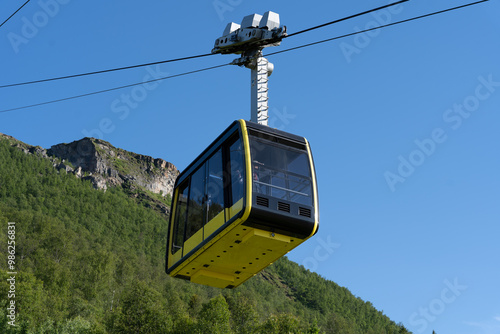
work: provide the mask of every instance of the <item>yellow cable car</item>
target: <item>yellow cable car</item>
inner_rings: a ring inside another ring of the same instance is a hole
[[[305,138],[240,119],[226,129],[213,143],[179,175],[174,188],[168,233],[166,257],[166,272],[171,276],[188,280],[200,284],[223,288],[234,288],[253,276],[317,232],[319,221],[317,188],[314,166],[310,148]]]

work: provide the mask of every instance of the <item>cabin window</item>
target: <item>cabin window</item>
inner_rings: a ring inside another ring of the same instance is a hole
[[[175,217],[173,243],[172,250],[172,254],[176,254],[177,250],[181,249],[184,242],[184,237],[185,227],[187,215],[188,193],[189,189],[187,180],[186,182],[179,187],[177,203]]]
[[[227,148],[220,148],[209,158],[189,177],[179,186],[173,235],[172,255],[183,247],[187,241],[211,221],[218,221],[210,226],[208,234],[212,234],[214,226],[221,225],[243,208],[242,200],[244,193],[244,155],[241,138],[235,137],[227,153]],[[225,207],[234,209],[230,217],[225,217]],[[207,234],[203,233],[202,238],[207,238]],[[224,164],[227,169],[223,169]]]
[[[199,230],[204,224],[205,200],[205,163],[195,172],[191,178],[191,182],[189,195],[188,212],[188,216],[186,232],[186,241]]]
[[[206,222],[208,222],[218,215],[218,214],[224,210],[224,187],[223,172],[222,151],[218,150],[209,160],[208,162],[207,205],[207,212],[208,216]]]
[[[254,192],[263,194],[288,201],[306,205],[312,205],[312,181],[308,156],[307,151],[296,149],[286,145],[251,136],[250,141],[251,151],[253,188]]]
[[[236,204],[239,200],[243,198],[244,194],[244,178],[245,174],[244,155],[241,138],[238,138],[234,143],[230,145],[229,160],[230,158],[228,170],[230,170],[231,180],[231,202],[229,206]]]

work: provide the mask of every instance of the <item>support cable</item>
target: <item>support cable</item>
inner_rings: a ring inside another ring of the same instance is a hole
[[[122,86],[107,89],[73,96],[44,102],[8,109],[0,110],[0,112],[7,112],[39,106],[60,102],[75,99],[103,93],[121,89],[136,86],[159,81],[188,75],[201,72],[218,68],[226,66],[231,64],[223,64],[221,65],[214,66],[192,71],[174,75],[164,77],[147,81],[143,81],[139,83],[130,84]]]
[[[434,12],[411,18],[387,24],[376,27],[363,30],[327,39],[294,47],[287,49],[271,53],[265,55],[265,57],[271,56],[311,46],[328,42],[347,37],[371,31],[404,23],[428,17],[463,8],[479,4],[490,0],[482,0],[475,2],[443,10]]]
[[[192,59],[210,56],[214,54],[211,53],[207,54],[203,54],[192,56],[167,60],[135,65],[103,70],[63,76],[31,81],[5,85],[0,86],[0,88],[4,88],[25,85],[46,82],[64,79],[73,78],[91,75],[106,73],[116,71],[136,68],[141,67],[161,64],[174,62]]]
[[[115,68],[111,69],[89,72],[63,76],[18,83],[4,85],[0,85],[0,88],[5,88],[53,81],[92,75],[141,67],[161,64],[186,60],[205,57],[213,55],[213,53],[209,53],[207,54],[203,54],[161,61],[135,65]],[[392,23],[373,28],[336,37],[325,40],[304,45],[268,54],[269,55],[273,55],[290,51],[334,40],[341,38],[382,28],[426,17],[469,6],[485,2],[490,0],[484,0],[460,6],[429,14],[402,21]],[[410,0],[402,0],[397,2],[393,3],[350,16],[306,29],[287,35],[286,38],[324,27],[336,23],[382,9],[409,1]],[[6,22],[25,5],[31,0],[28,0],[13,14],[5,21],[2,25]]]
[[[0,28],[10,19],[25,6],[30,0],[28,0],[20,7],[12,14],[2,23],[0,24]]]
[[[475,5],[485,2],[490,0],[482,0],[462,5],[430,13],[407,19],[383,25],[376,27],[339,36],[283,50],[267,54],[266,57],[299,49],[339,39],[367,32],[416,20],[456,10]],[[102,93],[125,88],[143,84],[187,75],[231,65],[233,63],[229,63],[183,73],[151,80],[98,91],[55,100],[29,105],[15,108],[0,110],[0,112],[6,112],[44,105],[69,100],[89,96]],[[113,69],[74,75],[70,76],[40,80],[28,83],[41,82],[86,75],[116,71],[122,69],[133,68],[137,67],[177,61],[195,58],[208,56],[213,54],[209,54],[201,55],[175,59],[159,62]],[[321,26],[318,26],[291,34],[294,35],[318,28]],[[0,86],[0,88],[9,87],[14,85],[8,85],[6,86]],[[16,85],[29,84],[27,83],[21,83]]]
[[[0,85],[0,88],[5,88],[18,86],[52,81],[72,78],[104,73],[135,68],[166,63],[198,58],[210,56],[214,54],[212,53],[208,54],[204,54],[193,56],[175,59],[130,66],[121,67],[105,70],[84,73],[64,76],[31,81],[4,85]],[[399,4],[409,1],[410,0],[401,0],[396,2],[383,6],[366,11],[346,17],[300,31],[288,35],[285,37],[289,37],[317,29],[343,21],[373,12],[379,10]]]
[[[354,18],[360,16],[373,12],[393,6],[409,1],[410,0],[400,0],[402,1],[395,2],[387,5],[372,9],[356,14],[346,17],[339,19],[323,24],[313,27],[299,31],[294,33],[288,34],[288,35],[284,37],[287,38],[300,34],[307,32],[340,22]]]

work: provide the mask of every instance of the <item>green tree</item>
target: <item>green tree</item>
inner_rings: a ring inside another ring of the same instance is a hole
[[[123,296],[121,311],[118,317],[117,323],[115,324],[113,329],[115,333],[132,334],[167,333],[172,326],[172,322],[166,311],[160,294],[145,282],[139,281],[132,285],[128,291]]]
[[[58,334],[92,334],[92,326],[91,322],[87,320],[80,317],[76,317],[76,318],[68,320],[63,324],[58,332]]]
[[[327,333],[338,334],[354,334],[356,333],[352,326],[345,318],[340,316],[336,314],[332,314],[327,323],[326,329]]]
[[[216,297],[211,299],[208,303],[204,304],[200,312],[199,316],[198,329],[198,333],[209,334],[231,334],[230,321],[231,313],[230,313],[228,305],[225,299],[222,295]]]
[[[297,318],[288,313],[282,313],[278,315],[271,315],[263,325],[261,326],[260,333],[265,334],[301,334],[300,324]]]
[[[191,297],[188,304],[189,308],[189,314],[194,317],[195,316],[199,314],[203,305],[202,306],[202,301],[200,296],[197,294],[195,294],[191,296]]]
[[[256,310],[255,301],[251,300],[246,296],[239,294],[235,296],[230,296],[226,298],[231,312],[231,321],[232,327],[234,332],[238,334],[247,334],[254,333],[258,325],[258,314]]]
[[[307,334],[320,334],[320,330],[317,323],[317,322],[316,318],[314,321],[309,327],[307,331]]]
[[[15,300],[16,314],[15,322],[17,326],[33,329],[40,325],[47,318],[47,307],[49,306],[47,302],[47,296],[43,288],[42,282],[34,277],[34,275],[28,272],[19,272],[15,277],[15,295],[12,299],[7,300],[9,285],[7,281],[9,277],[6,272],[0,273],[0,302],[2,310],[7,309],[7,305],[11,300]],[[7,329],[12,326],[5,323],[0,328],[0,332],[7,333]],[[2,320],[8,319],[5,315]]]

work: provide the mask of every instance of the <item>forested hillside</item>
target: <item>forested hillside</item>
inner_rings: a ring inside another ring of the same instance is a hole
[[[0,333],[65,333],[267,333],[408,333],[403,325],[394,323],[369,303],[355,297],[345,288],[323,278],[284,258],[236,289],[223,290],[201,286],[167,276],[164,271],[164,259],[168,216],[152,208],[138,196],[132,196],[121,187],[96,190],[91,183],[53,167],[53,163],[40,155],[28,154],[13,146],[13,139],[1,139],[0,144],[0,262]],[[7,308],[13,298],[8,297],[10,286],[7,264],[8,221],[15,223],[15,298],[16,308],[15,327],[8,323]]]

